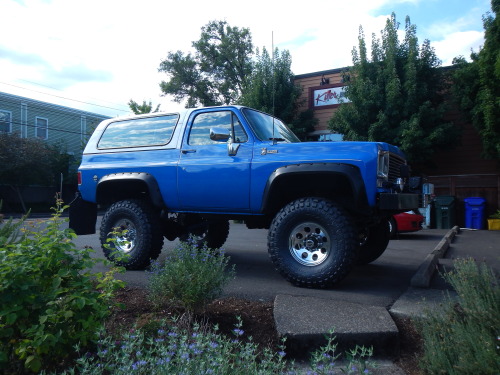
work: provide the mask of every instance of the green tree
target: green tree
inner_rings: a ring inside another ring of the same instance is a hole
[[[138,104],[138,103],[131,99],[128,103],[128,105],[134,114],[145,114],[154,112],[158,112],[160,108],[160,104],[158,104],[156,108],[153,110],[153,106],[151,101],[150,100],[148,104],[144,99],[142,104]]]
[[[62,174],[65,181],[71,180],[71,171],[70,167],[72,162],[71,156],[65,152],[63,148],[59,145],[50,145],[43,141],[37,138],[21,138],[18,134],[0,133],[0,183],[8,186],[15,192],[24,211],[27,212],[27,208],[23,199],[21,191],[22,186],[32,185],[55,186]]]
[[[241,97],[239,103],[277,116],[290,126],[290,127],[302,140],[308,132],[313,130],[314,122],[311,113],[305,112],[298,113],[302,104],[298,99],[302,91],[302,87],[294,83],[294,75],[291,69],[291,56],[288,50],[284,50],[281,54],[278,48],[275,48],[274,56],[270,56],[265,47],[264,47],[261,54],[257,48],[256,56],[252,72],[248,80]]]
[[[226,21],[211,21],[202,28],[200,39],[191,44],[195,50],[194,54],[189,53],[185,54],[181,51],[169,52],[166,59],[161,62],[159,71],[164,72],[169,76],[169,80],[160,82],[161,91],[165,94],[173,95],[176,102],[187,99],[186,106],[189,107],[217,105],[233,103],[237,101],[241,94],[247,78],[252,73],[252,61],[253,47],[251,35],[249,29],[229,26]]]
[[[353,67],[344,76],[346,83],[346,95],[350,102],[340,106],[329,122],[329,128],[344,135],[345,140],[376,141],[384,141],[398,145],[404,150],[409,160],[416,165],[431,162],[434,150],[445,147],[454,147],[458,133],[454,124],[443,121],[445,80],[443,70],[438,68],[441,63],[427,39],[419,46],[415,27],[406,16],[404,41],[400,42],[398,38],[399,24],[394,13],[387,21],[380,40],[373,33],[372,40],[371,59],[369,58],[362,26],[360,28],[358,49],[353,48]]]
[[[454,66],[457,67],[453,75],[453,92],[460,106],[469,116],[481,136],[483,145],[483,157],[500,159],[500,20],[498,16],[500,9],[500,0],[491,0],[494,16],[489,13],[483,16],[483,24],[485,31],[485,42],[483,47],[478,53],[472,52],[471,57],[472,62],[468,63],[463,57],[459,57],[454,60]]]

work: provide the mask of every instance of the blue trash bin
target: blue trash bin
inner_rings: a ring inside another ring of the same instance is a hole
[[[485,224],[484,214],[486,202],[485,198],[477,197],[469,197],[464,199],[465,205],[465,224],[466,228],[477,229],[485,229],[484,222]]]

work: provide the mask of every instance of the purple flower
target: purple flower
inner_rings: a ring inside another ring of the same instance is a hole
[[[234,329],[233,331],[236,336],[240,336],[244,334],[244,331],[238,328]]]

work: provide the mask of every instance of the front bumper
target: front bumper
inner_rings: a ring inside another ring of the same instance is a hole
[[[406,211],[418,208],[419,202],[419,195],[410,193],[379,193],[379,207],[381,210],[402,211]]]

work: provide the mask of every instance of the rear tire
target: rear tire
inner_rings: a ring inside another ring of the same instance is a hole
[[[390,239],[390,233],[389,220],[385,219],[376,225],[371,227],[367,228],[367,235],[366,239],[362,242],[360,246],[359,257],[356,263],[360,265],[368,264],[376,260],[383,254],[387,247]]]
[[[358,247],[355,227],[350,218],[344,211],[333,202],[320,198],[305,198],[291,202],[279,211],[271,225],[268,236],[268,249],[270,257],[276,268],[285,279],[297,286],[303,287],[322,288],[329,287],[341,281],[352,269],[356,260]]]
[[[116,264],[124,267],[129,270],[134,270],[143,269],[150,265],[151,260],[157,259],[163,246],[163,236],[161,230],[159,215],[155,212],[150,204],[141,200],[130,199],[116,202],[109,207],[102,220],[100,230],[100,240],[105,257]],[[122,256],[127,254],[127,258]]]
[[[191,235],[198,246],[202,246],[206,243],[207,247],[211,249],[218,249],[222,247],[226,241],[229,234],[230,225],[228,220],[209,220],[200,218],[198,223],[191,224],[191,227],[195,229],[180,237],[180,241],[187,242]]]

